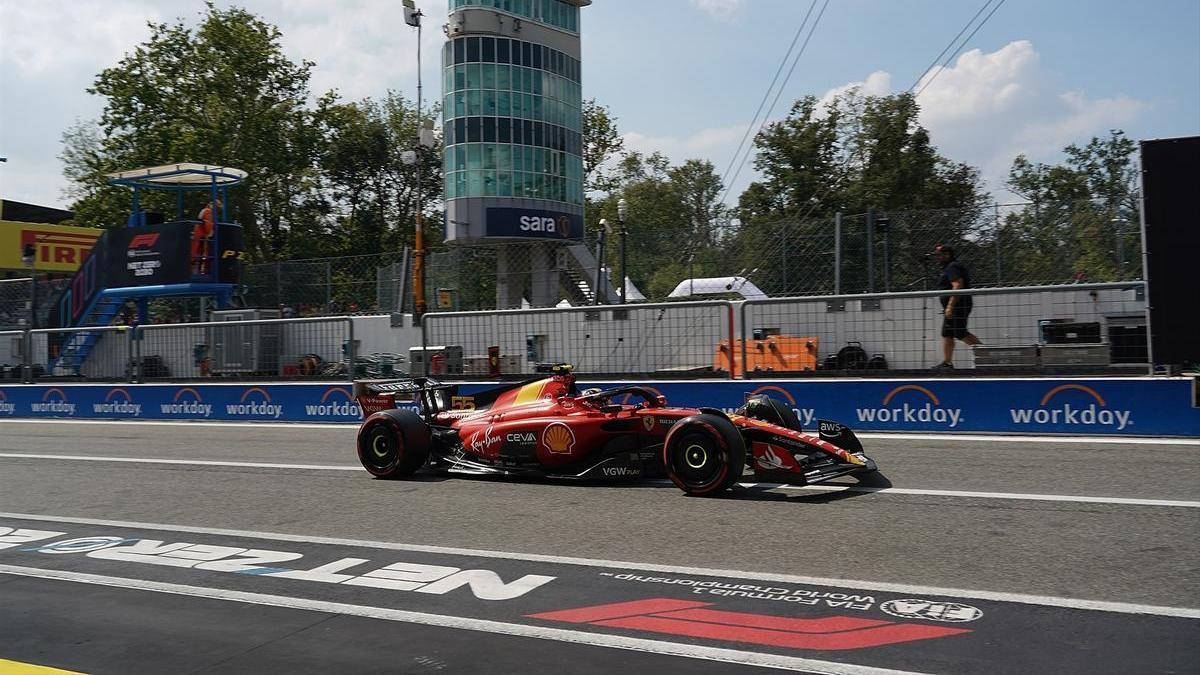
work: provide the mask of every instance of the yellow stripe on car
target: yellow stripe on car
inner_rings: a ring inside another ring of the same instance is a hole
[[[539,400],[546,385],[546,381],[539,381],[521,387],[514,401],[514,405],[521,405],[535,402]]]

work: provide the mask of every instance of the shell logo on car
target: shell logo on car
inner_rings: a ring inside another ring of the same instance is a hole
[[[557,454],[566,454],[570,453],[575,444],[576,440],[573,431],[565,424],[556,422],[547,426],[543,432],[542,439],[543,444],[549,452]]]

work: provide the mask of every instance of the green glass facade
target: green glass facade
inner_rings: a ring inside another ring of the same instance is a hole
[[[447,42],[443,53],[444,81],[445,196],[447,200],[469,197],[519,197],[583,205],[580,61],[540,44],[505,38],[481,36],[459,38]]]
[[[498,10],[524,18],[540,22],[563,30],[578,33],[579,7],[557,0],[449,0],[450,11],[467,7],[480,7]]]

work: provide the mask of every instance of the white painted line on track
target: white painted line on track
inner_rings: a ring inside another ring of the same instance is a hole
[[[775,489],[801,491],[828,492],[887,493],[909,495],[940,496],[964,498],[998,499],[1079,503],[1192,508],[1200,508],[1200,501],[1194,501],[1065,495],[985,492],[891,487],[874,487],[851,485],[823,484],[800,486],[759,483],[741,483],[742,487],[768,489]]]
[[[668,656],[698,659],[747,666],[767,667],[827,675],[902,675],[907,671],[901,671],[803,658],[581,631],[360,605],[276,595],[57,570],[7,565],[0,565],[0,574],[71,582],[308,611],[313,611],[391,621],[554,641],[580,645],[604,647]]]
[[[352,546],[390,550],[422,552],[529,561],[592,567],[602,567],[698,576],[727,577],[798,584],[830,586],[907,594],[968,598],[1073,609],[1130,614],[1141,614],[1200,619],[1200,608],[1172,607],[979,590],[947,588],[895,583],[680,566],[512,552],[300,535],[260,532],[242,530],[74,517],[0,512],[0,518],[143,529],[172,532],[241,537],[275,541]]]
[[[770,483],[755,483],[745,482],[738,485],[747,488],[824,492],[889,493],[893,494],[1026,501],[1036,501],[1180,508],[1200,508],[1200,501],[1195,501],[1068,495],[968,491],[827,484],[800,486]],[[0,453],[0,459],[8,458],[56,461],[76,461],[97,462],[250,468],[293,469],[322,471],[363,472],[359,465],[329,465],[181,459],[100,456],[84,455],[63,455],[28,453]],[[644,482],[670,486],[670,481],[663,479]]]
[[[910,440],[1004,442],[1145,445],[1200,446],[1200,438],[1186,437],[1138,437],[1062,435],[978,434],[961,433],[855,432],[859,438],[884,440]],[[222,422],[200,420],[190,421],[148,420],[89,420],[58,418],[9,418],[0,420],[0,424],[44,424],[154,426],[205,428],[317,429],[352,432],[357,431],[358,422],[307,423],[295,422]]]
[[[0,453],[0,458],[12,458],[66,461],[79,461],[181,465],[284,469],[298,469],[328,471],[351,471],[364,472],[363,467],[356,465],[324,465],[208,460],[96,456],[92,455],[53,455],[30,453]]]

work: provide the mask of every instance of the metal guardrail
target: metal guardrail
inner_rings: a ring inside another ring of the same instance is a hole
[[[358,349],[354,334],[354,322],[350,316],[238,321],[217,321],[180,324],[152,324],[136,327],[134,337],[134,381],[212,377],[233,378],[312,379],[352,377]]]
[[[733,303],[722,300],[708,301],[434,313],[422,317],[422,346],[430,358],[414,358],[409,361],[416,373],[484,378],[497,371],[488,367],[489,347],[500,360],[498,371],[503,376],[543,372],[552,363],[572,363],[578,373],[590,375],[652,375],[660,377],[711,375],[721,369],[720,376],[730,377],[733,353],[717,351],[721,343],[731,344],[735,333]],[[440,356],[440,367],[434,361]]]
[[[6,366],[0,378],[31,382],[41,380],[119,381],[132,382],[201,378],[294,380],[347,379],[354,376],[359,351],[351,316],[127,326],[85,327],[0,331],[0,363]],[[82,359],[72,358],[81,342],[76,336],[93,336]],[[18,340],[4,344],[3,338]]]
[[[1144,299],[1145,281],[1084,284],[981,288],[890,293],[808,296],[743,301],[739,313],[742,337],[740,362],[747,363],[749,344],[756,335],[765,338],[774,332],[786,335],[813,337],[824,353],[822,362],[848,344],[860,342],[868,360],[878,353],[888,362],[887,370],[924,370],[941,360],[943,311],[940,298],[952,296],[971,296],[974,305],[966,327],[982,341],[982,347],[1034,347],[1042,342],[1041,322],[1068,321],[1075,324],[1097,323],[1110,317],[1141,318],[1149,326]],[[1127,363],[1131,367],[1150,363],[1149,354],[1131,354],[1118,345],[1110,355],[1109,364]],[[973,351],[957,341],[955,362],[977,366]],[[1012,364],[1018,371],[1029,365],[1034,373],[1044,364]],[[866,364],[830,370],[863,370]],[[1080,365],[1103,367],[1098,356],[1092,356],[1094,363]],[[998,370],[1004,363],[983,365]],[[1134,291],[1134,298],[1127,297],[1127,291]]]

